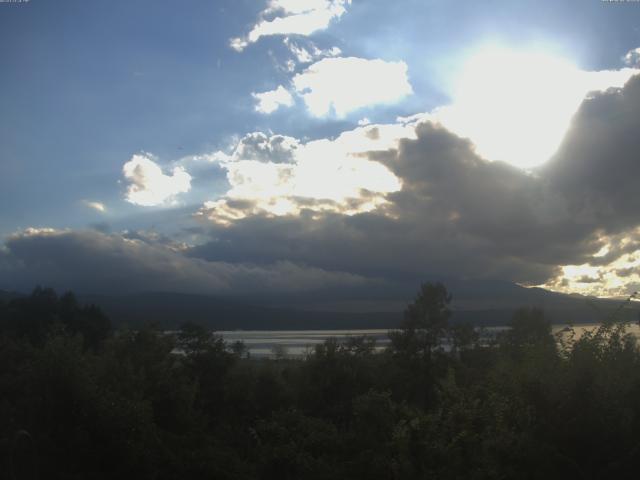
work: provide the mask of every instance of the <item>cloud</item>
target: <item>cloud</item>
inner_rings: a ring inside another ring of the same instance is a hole
[[[413,92],[407,77],[407,65],[403,62],[387,62],[379,59],[371,60],[353,57],[340,57],[338,58],[325,58],[311,65],[303,72],[296,75],[292,81],[295,90],[302,97],[311,113],[316,116],[324,116],[333,112],[338,116],[343,116],[352,111],[373,105],[397,102]]]
[[[262,132],[254,132],[246,135],[239,141],[235,147],[230,160],[235,161],[254,160],[262,162],[285,163],[291,163],[300,144],[298,140],[292,137],[281,135],[268,135]]]
[[[258,93],[252,93],[253,98],[259,101],[255,107],[255,111],[265,114],[270,114],[277,110],[282,106],[289,107],[293,106],[294,102],[293,98],[289,91],[285,89],[281,84],[274,90]]]
[[[345,212],[344,203],[338,208],[320,208],[321,199],[308,194],[311,206],[305,209],[289,191],[272,191],[268,197],[273,202],[290,200],[297,208],[276,213],[260,206],[260,197],[230,206],[228,196],[219,201],[228,209],[225,227],[214,231],[215,241],[191,248],[187,254],[211,260],[244,258],[255,262],[295,261],[323,269],[341,269],[358,275],[418,281],[423,278],[493,278],[529,284],[540,284],[559,290],[605,295],[622,295],[640,287],[640,197],[636,196],[640,165],[637,160],[640,143],[640,76],[635,76],[622,87],[591,93],[582,103],[556,155],[543,167],[529,173],[504,162],[486,160],[479,155],[472,141],[462,138],[425,116],[403,119],[395,125],[367,125],[345,133],[333,140],[318,140],[300,146],[290,167],[297,167],[305,161],[320,163],[343,156],[383,165],[396,181],[396,189],[370,189],[378,202],[373,209]],[[327,184],[339,183],[345,178],[342,164]],[[287,187],[297,174],[293,169],[285,175]],[[215,222],[215,206],[210,210],[202,210]],[[300,191],[313,192],[311,185]]]
[[[105,213],[107,209],[103,203],[94,201],[84,200],[83,202],[85,206],[92,209],[102,213]]]
[[[334,47],[330,49],[320,49],[312,42],[307,42],[306,46],[300,44],[300,42],[293,40],[285,36],[284,43],[299,64],[310,63],[324,57],[339,57],[342,53],[339,47]]]
[[[620,297],[627,296],[640,289],[640,262],[637,256],[640,250],[636,248],[633,254],[625,254],[610,262],[601,264],[595,264],[591,261],[587,263],[567,265],[562,266],[558,275],[554,277],[544,284],[546,288],[569,293],[579,293],[585,295],[590,295],[610,297]]]
[[[166,247],[155,237],[151,241],[143,235],[124,236],[93,231],[62,231],[50,229],[30,229],[9,237],[0,253],[0,287],[28,290],[37,284],[49,285],[61,290],[70,289],[85,293],[118,293],[158,291],[210,294],[249,295],[259,293],[290,293],[333,288],[378,285],[379,281],[348,273],[327,271],[286,261],[260,265],[245,263],[213,262],[186,256],[174,249]]]
[[[631,67],[640,67],[640,47],[628,51],[623,58],[624,63]]]
[[[294,34],[308,36],[318,31],[326,29],[332,20],[340,18],[346,11],[346,6],[350,4],[352,0],[271,0],[268,7],[261,12],[259,21],[254,25],[246,36],[230,39],[230,47],[239,52],[243,51],[248,45],[256,42],[261,38],[265,36]]]
[[[143,206],[156,206],[173,202],[177,194],[189,192],[191,186],[191,177],[183,167],[175,167],[170,175],[164,174],[160,166],[147,154],[135,154],[128,162],[123,165],[123,174],[128,184],[125,199],[132,204]]]
[[[355,110],[376,105],[394,103],[413,93],[407,74],[407,65],[403,62],[387,62],[379,59],[371,60],[353,57],[325,58],[314,63],[302,72],[295,75],[292,80],[293,91],[303,99],[308,109],[313,115],[321,117],[334,113],[339,118]],[[264,114],[273,113],[282,106],[289,107],[294,105],[293,95],[281,84],[275,90],[259,93],[252,93],[253,98],[257,100],[255,110]],[[297,51],[303,60],[311,61],[316,53],[321,57],[323,52],[310,53],[303,49]]]
[[[640,176],[637,153],[640,149],[640,139],[637,134],[640,129],[640,75],[629,80],[623,88],[615,88],[593,94],[584,101],[574,118],[572,125],[555,156],[541,171],[553,188],[563,193],[567,199],[568,211],[574,221],[588,226],[597,233],[601,251],[585,262],[565,263],[563,274],[549,284],[556,288],[563,279],[568,281],[562,290],[572,289],[586,293],[597,293],[607,295],[626,295],[640,284],[638,275],[621,275],[617,272],[632,267],[640,272],[640,202],[637,193],[637,180]],[[603,281],[588,288],[576,286],[572,280],[584,273],[587,269],[589,275],[602,277]]]
[[[556,188],[563,191],[570,201],[572,214],[579,217],[581,222],[596,224],[607,233],[617,233],[640,222],[640,198],[637,194],[636,179],[640,178],[640,164],[637,159],[640,148],[640,138],[637,134],[640,130],[640,74],[628,81],[624,88],[616,88],[593,94],[583,103],[573,119],[573,123],[555,156],[542,170]]]
[[[529,173],[506,163],[481,158],[471,140],[460,137],[434,121],[415,118],[388,125],[365,125],[335,137],[305,142],[286,136],[255,132],[239,140],[232,152],[216,160],[226,171],[230,186],[225,195],[204,205],[199,214],[207,240],[193,247],[159,236],[136,232],[113,234],[33,229],[11,236],[0,253],[0,278],[5,286],[12,282],[29,288],[35,281],[60,287],[109,291],[111,284],[124,291],[145,289],[206,293],[277,291],[281,292],[314,291],[330,285],[347,291],[385,278],[386,285],[411,284],[427,278],[499,279],[591,294],[623,294],[640,287],[640,201],[635,193],[640,172],[636,154],[640,149],[640,77],[632,77],[624,87],[593,93],[583,101],[557,154],[543,167]]]
[[[400,189],[399,180],[381,163],[369,160],[363,153],[372,150],[385,150],[397,146],[397,139],[411,135],[411,127],[400,125],[369,125],[343,134],[333,140],[323,139],[303,143],[291,137],[254,132],[241,139],[232,154],[213,154],[212,157],[221,159],[220,164],[227,172],[227,177],[230,187],[223,198],[205,203],[198,214],[221,224],[227,224],[244,217],[261,214],[275,216],[298,213],[304,210],[319,212],[334,211],[349,215],[377,208],[384,202],[383,194]]]
[[[497,47],[490,47],[482,50],[470,59],[450,84],[451,104],[438,108],[429,116],[457,134],[471,139],[480,155],[488,159],[505,161],[523,168],[533,168],[546,162],[555,152],[569,127],[572,117],[585,97],[591,92],[622,86],[637,70],[627,68],[613,71],[582,71],[569,61],[541,52],[523,52]]]
[[[330,284],[346,290],[382,277],[388,282],[414,283],[427,278],[500,279],[586,293],[622,294],[640,285],[640,197],[636,196],[640,165],[636,159],[640,146],[640,76],[631,77],[623,87],[606,88],[630,73],[596,75],[600,88],[584,97],[557,152],[546,164],[530,172],[505,162],[485,159],[474,138],[464,138],[437,121],[436,113],[407,117],[389,125],[366,124],[335,137],[309,141],[257,131],[238,140],[231,151],[213,153],[207,157],[226,172],[229,187],[225,194],[204,204],[198,213],[207,241],[195,247],[139,232],[117,234],[47,230],[30,230],[10,237],[0,255],[0,277],[6,285],[14,279],[26,286],[35,281],[67,288],[77,284],[97,291],[114,283],[118,288],[206,292],[315,290]],[[145,193],[156,202],[169,203],[177,193],[189,190],[190,175],[177,168],[168,176],[148,155],[135,155],[124,172],[130,183],[127,196]],[[188,178],[184,188],[157,187],[177,180],[183,172]],[[535,135],[535,128],[523,137],[522,150]],[[320,63],[344,59],[323,59]]]
[[[299,210],[290,214],[270,215],[256,208],[256,202],[242,205],[249,214],[240,216],[215,233],[215,241],[192,249],[190,255],[214,260],[244,258],[257,262],[272,262],[287,259],[325,269],[339,268],[364,276],[417,280],[439,275],[451,277],[492,277],[517,281],[542,282],[555,275],[558,259],[584,259],[583,253],[593,247],[582,231],[561,228],[565,221],[562,199],[544,189],[537,179],[503,163],[491,163],[477,156],[471,143],[430,122],[413,129],[415,139],[406,138],[395,142],[395,148],[372,150],[355,157],[387,168],[397,180],[396,187],[381,194],[382,202],[372,209],[346,214],[339,209]],[[343,141],[355,147],[358,142],[345,140],[352,136],[362,142],[361,148],[378,144],[389,136],[384,126],[367,126],[331,142],[322,142],[311,147],[319,150],[337,148]],[[550,243],[543,249],[538,247],[543,238]]]

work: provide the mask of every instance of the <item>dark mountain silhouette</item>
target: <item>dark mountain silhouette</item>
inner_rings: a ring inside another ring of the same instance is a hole
[[[115,324],[134,327],[147,322],[155,323],[165,328],[175,328],[185,321],[197,322],[217,330],[338,329],[396,328],[401,320],[406,299],[377,303],[375,297],[368,301],[359,300],[356,306],[342,302],[324,302],[325,308],[308,298],[293,300],[289,303],[280,298],[276,303],[263,300],[256,300],[163,292],[151,292],[117,296],[91,295],[79,296],[82,301],[100,306]],[[619,309],[625,300],[611,300],[552,292],[539,288],[527,288],[505,282],[448,281],[447,285],[452,295],[453,322],[469,322],[484,326],[505,325],[510,321],[515,310],[522,306],[542,308],[553,323],[585,323],[602,321]],[[617,312],[618,317],[636,321],[640,309],[631,303]]]
[[[165,328],[175,328],[187,321],[198,323],[217,330],[232,330],[236,329],[253,330],[362,328],[388,328],[396,326],[401,318],[400,312],[394,313],[384,312],[364,313],[340,312],[322,312],[273,307],[239,300],[208,296],[160,292],[151,292],[118,296],[109,296],[89,295],[81,296],[82,302],[99,305],[115,324],[134,327],[147,322],[155,323]]]

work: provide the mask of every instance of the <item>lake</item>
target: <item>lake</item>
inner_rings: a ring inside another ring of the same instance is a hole
[[[217,332],[228,342],[243,341],[248,349],[252,357],[271,358],[275,356],[275,351],[279,350],[288,356],[295,357],[303,356],[316,345],[331,337],[344,341],[348,336],[364,336],[376,338],[376,350],[382,350],[389,344],[388,329],[366,329],[364,330],[302,330],[280,331],[223,331]],[[592,324],[577,324],[573,326],[577,337],[598,325]],[[488,327],[482,330],[485,337],[492,337],[509,327]],[[640,339],[640,327],[637,323],[628,326],[628,331]],[[551,328],[554,334],[562,331],[568,325],[555,325]]]

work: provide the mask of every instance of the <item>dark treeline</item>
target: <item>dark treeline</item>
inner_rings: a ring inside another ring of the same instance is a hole
[[[640,461],[640,353],[633,338],[613,319],[578,339],[567,332],[560,341],[551,335],[551,326],[540,310],[522,309],[513,316],[512,327],[488,346],[469,325],[450,325],[449,296],[441,284],[425,284],[406,310],[401,330],[390,332],[391,344],[383,353],[374,353],[374,343],[367,338],[329,339],[303,359],[253,360],[242,344],[230,345],[199,325],[187,324],[173,337],[151,326],[135,330],[112,330],[108,319],[96,307],[79,305],[72,293],[59,297],[50,289],[37,289],[28,297],[0,303],[0,472],[10,478],[85,479],[385,479],[614,479],[637,478]],[[441,349],[444,338],[452,349]]]

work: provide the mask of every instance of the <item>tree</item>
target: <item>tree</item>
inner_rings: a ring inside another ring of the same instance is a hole
[[[442,283],[422,283],[414,302],[406,308],[400,331],[389,332],[392,348],[396,352],[411,356],[420,356],[424,358],[431,358],[432,350],[439,345],[448,328],[448,323],[451,313],[448,307],[451,301],[451,296]]]
[[[199,324],[191,322],[184,322],[181,326],[177,336],[177,344],[184,352],[188,356],[204,355],[213,352],[224,352],[226,347],[222,338]]]
[[[80,306],[75,296],[72,292],[67,292],[60,297],[58,304],[59,319],[70,334],[81,334],[84,340],[85,346],[94,349],[98,348],[111,333],[111,324],[109,320],[103,313],[100,308],[94,305],[90,305]]]
[[[452,352],[456,354],[476,344],[479,339],[479,334],[471,323],[458,323],[450,327],[450,336]]]
[[[54,323],[58,321],[58,298],[56,292],[50,288],[44,288],[37,286],[33,291],[30,296],[26,297],[15,298],[9,303],[8,310],[8,330],[15,336],[28,339],[32,344],[41,345],[43,344],[47,335]]]
[[[218,415],[224,400],[224,385],[225,377],[231,367],[237,359],[234,354],[227,351],[227,346],[222,337],[200,325],[191,322],[187,322],[182,325],[177,337],[177,346],[184,354],[184,364],[189,377],[198,383],[199,387],[197,398],[198,404],[210,415]]]
[[[516,311],[510,323],[511,328],[504,333],[501,343],[508,348],[520,350],[540,346],[547,348],[555,348],[555,341],[551,333],[551,322],[545,318],[543,310],[535,308],[521,308]]]
[[[250,352],[243,340],[237,340],[230,345],[230,349],[233,355],[238,359],[243,358],[250,358]]]

